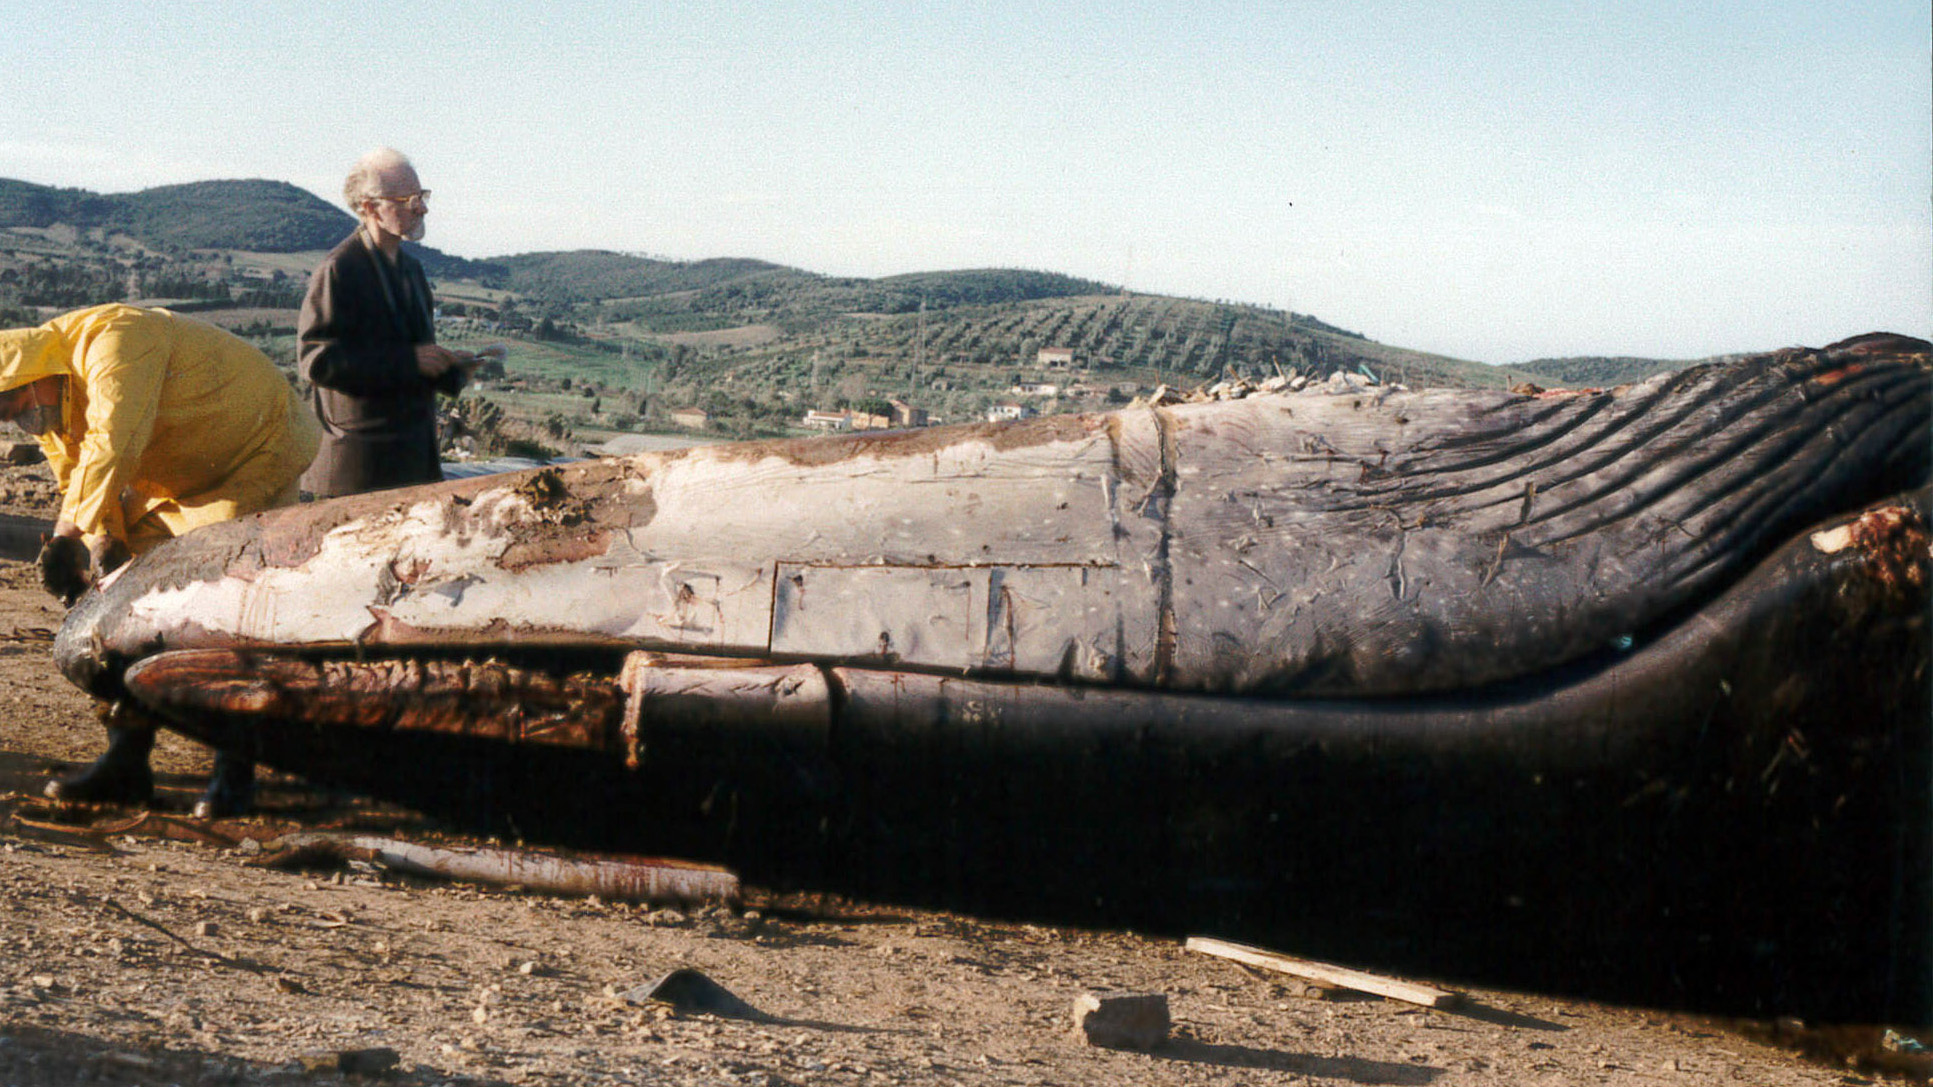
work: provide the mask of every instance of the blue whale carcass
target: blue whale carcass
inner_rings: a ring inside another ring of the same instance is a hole
[[[1022,421],[648,453],[304,505],[194,532],[127,565],[71,611],[55,650],[74,683],[201,740],[244,748],[276,767],[534,843],[684,856],[734,866],[748,881],[1009,916],[1221,936],[1441,977],[1728,1012],[1899,1019],[1932,1008],[1928,535],[1933,396],[1926,341],[1876,334],[1587,392],[1406,390],[1335,379],[1303,389]]]

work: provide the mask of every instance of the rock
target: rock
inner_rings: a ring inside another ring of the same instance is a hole
[[[28,465],[40,463],[45,460],[45,455],[38,441],[0,441],[0,461],[13,465]]]
[[[396,1067],[401,1060],[398,1052],[385,1046],[341,1051],[336,1053],[304,1056],[297,1059],[305,1071],[313,1073],[334,1072],[365,1076],[381,1075]]]
[[[399,1052],[387,1047],[373,1047],[364,1049],[344,1051],[337,1055],[337,1070],[344,1073],[369,1076],[382,1074],[396,1067],[400,1061]]]
[[[1098,993],[1086,992],[1075,999],[1073,1010],[1076,1031],[1091,1045],[1115,1049],[1152,1050],[1166,1041],[1171,1024],[1166,994]]]
[[[679,967],[649,985],[637,987],[622,994],[621,999],[633,1005],[658,1004],[667,1005],[683,1013],[713,1014],[722,1017],[757,1021],[768,1018],[724,987],[695,969]]]

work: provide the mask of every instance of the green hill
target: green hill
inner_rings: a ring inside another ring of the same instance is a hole
[[[0,179],[0,227],[69,225],[81,230],[99,229],[126,234],[159,249],[235,249],[277,253],[329,248],[354,227],[353,216],[286,182],[262,180],[208,181],[152,188],[129,194],[101,195],[74,189],[59,189]]]
[[[553,316],[585,329],[605,329],[659,344],[701,345],[736,369],[814,365],[819,369],[902,370],[908,386],[947,380],[949,368],[1001,368],[1005,377],[1043,377],[1053,370],[1087,371],[1096,381],[1195,384],[1234,374],[1261,376],[1293,370],[1321,375],[1343,369],[1411,383],[1499,386],[1513,380],[1509,371],[1384,345],[1308,316],[1264,307],[1130,293],[1109,285],[1047,272],[996,268],[920,273],[871,280],[827,277],[754,261],[673,262],[594,251],[534,254],[488,262],[506,271],[482,282],[533,299],[569,303]],[[1041,351],[1054,347],[1072,353],[1071,365],[1042,360]]]
[[[866,312],[911,313],[924,306],[946,309],[963,306],[995,305],[1120,292],[1118,287],[1053,273],[1016,269],[984,269],[943,272],[914,273],[861,282],[868,293],[864,304],[853,307]]]
[[[1120,380],[1199,382],[1238,372],[1365,370],[1412,383],[1499,384],[1509,378],[1494,368],[1381,345],[1306,315],[1260,307],[1128,293],[1112,285],[1035,269],[976,269],[914,273],[871,279],[827,276],[751,258],[676,261],[600,250],[528,253],[472,262],[414,244],[409,248],[442,283],[467,282],[481,289],[466,310],[559,340],[635,337],[646,360],[654,346],[722,360],[830,358],[864,368],[907,367],[925,366],[934,377],[948,366],[1008,368],[1010,377],[1037,365],[1042,348],[1072,349],[1075,368],[1114,374]],[[0,228],[65,226],[128,236],[162,253],[220,250],[275,254],[319,251],[332,246],[354,227],[348,213],[292,184],[261,180],[195,182],[112,196],[0,179]],[[38,296],[39,304],[63,304],[112,289],[114,269],[104,264],[89,278]]]
[[[274,253],[295,252],[332,247],[355,227],[352,215],[293,185],[279,181],[249,180],[200,182],[147,189],[117,198],[117,214],[109,225],[134,236],[175,247],[194,249],[237,249]]]
[[[882,313],[913,313],[924,304],[935,308],[1010,303],[1115,291],[1107,285],[1053,273],[1004,269],[915,273],[877,279],[834,278],[749,258],[719,258],[682,262],[597,250],[528,253],[481,262],[478,278],[483,284],[541,299],[566,303],[633,302],[665,295],[710,292],[707,301],[729,305],[750,300],[782,300],[796,308]]]
[[[222,180],[156,187],[126,194],[99,194],[77,189],[60,189],[0,178],[0,229],[16,227],[43,228],[64,225],[80,230],[126,235],[157,251],[229,250],[273,254],[321,251],[333,247],[355,228],[355,219],[347,211],[289,183],[269,180]],[[487,272],[486,266],[411,243],[409,249],[433,275],[473,277]]]
[[[1713,359],[1665,360],[1630,357],[1605,357],[1585,356],[1534,360],[1512,367],[1535,383],[1549,387],[1580,388],[1606,388],[1631,383],[1660,372],[1676,372]]]
[[[0,179],[0,227],[23,227],[44,228],[60,223],[69,223],[84,228],[100,223],[110,216],[114,207],[112,199],[83,190],[54,188],[8,179]]]
[[[640,298],[714,288],[724,284],[761,278],[775,273],[788,279],[815,280],[820,277],[763,261],[725,258],[688,262],[669,261],[598,250],[543,252],[503,257],[484,262],[478,277],[483,284],[545,301],[566,304]]]

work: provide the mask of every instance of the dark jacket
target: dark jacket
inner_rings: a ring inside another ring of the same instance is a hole
[[[415,345],[434,342],[433,304],[429,284],[420,263],[405,252],[390,266],[359,229],[331,251],[311,276],[297,326],[300,374],[312,385],[312,404],[323,429],[322,447],[302,481],[303,488],[323,498],[442,480],[436,425],[435,392],[457,395],[465,375],[455,368],[433,382],[419,374],[414,353]]]

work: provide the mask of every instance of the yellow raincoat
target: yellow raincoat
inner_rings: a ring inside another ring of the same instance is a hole
[[[123,542],[134,555],[194,528],[295,501],[299,476],[317,452],[320,430],[311,412],[266,356],[243,340],[215,326],[167,311],[112,304],[70,312],[36,328],[0,331],[0,393],[48,376],[67,377],[61,424],[40,437],[62,493],[61,517],[78,525],[91,544],[104,536]]]

